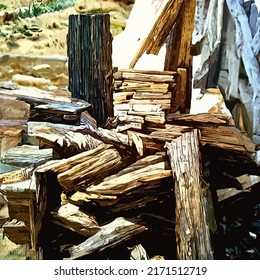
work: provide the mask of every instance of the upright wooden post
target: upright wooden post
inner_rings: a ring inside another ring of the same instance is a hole
[[[69,27],[67,39],[68,48],[69,89],[73,98],[83,99],[93,105],[93,116],[97,121],[98,125],[102,125],[108,117],[113,115],[113,100],[112,96],[113,92],[112,84],[113,80],[112,69],[112,36],[110,32],[110,18],[109,14],[93,14],[89,15],[70,15],[69,20]]]
[[[185,68],[187,77],[186,94],[184,98],[184,104],[182,104],[186,106],[180,108],[181,113],[189,113],[190,109],[191,102],[192,82],[192,57],[190,54],[191,45],[192,41],[192,35],[194,27],[194,19],[196,7],[196,0],[186,0],[183,4],[175,25],[173,31],[171,38],[171,42],[167,46],[165,61],[164,70],[175,70],[179,68]]]
[[[198,131],[194,130],[186,133],[170,142],[166,143],[174,176],[176,205],[175,211],[176,215],[176,228],[175,226],[177,249],[177,258],[181,260],[202,260],[213,259],[213,255],[211,247],[209,227],[207,226],[206,213],[204,202],[204,193],[201,182],[200,175],[201,175],[199,150]]]

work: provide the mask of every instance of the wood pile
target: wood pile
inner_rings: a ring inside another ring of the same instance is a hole
[[[175,102],[176,88],[176,81],[177,73],[173,71],[146,71],[140,70],[127,69],[123,70],[120,70],[114,73],[114,91],[113,95],[114,115],[117,116],[121,125],[117,127],[117,131],[124,131],[129,129],[142,130],[145,125],[151,123],[160,124],[164,124],[166,119],[167,113],[174,109],[177,110]]]
[[[209,190],[207,182],[214,186],[220,196],[218,204],[222,202],[224,197],[235,195],[244,173],[259,175],[259,168],[255,161],[256,145],[234,125],[234,121],[230,116],[216,113],[190,114],[180,114],[174,110],[174,100],[178,95],[178,72],[164,72],[125,70],[114,73],[114,105],[118,120],[111,128],[99,127],[85,106],[77,114],[78,118],[76,124],[60,123],[61,119],[50,118],[51,122],[46,122],[44,110],[38,110],[39,121],[31,120],[28,115],[34,115],[37,106],[45,106],[38,96],[37,105],[27,99],[23,101],[16,99],[24,99],[23,95],[15,94],[10,100],[16,107],[16,102],[30,105],[30,112],[23,121],[27,129],[21,144],[7,150],[2,158],[2,162],[15,168],[0,175],[1,184],[0,193],[8,198],[9,217],[4,218],[5,233],[16,243],[31,243],[33,258],[41,258],[37,249],[43,248],[43,258],[52,258],[47,248],[57,246],[58,258],[89,258],[116,248],[125,242],[133,245],[130,240],[137,240],[145,243],[147,234],[155,241],[157,237],[176,242],[172,251],[158,249],[152,254],[161,254],[169,258],[192,259],[199,255],[201,259],[213,259],[210,236],[216,223],[214,214],[207,209],[213,202],[208,198]],[[49,101],[47,107],[52,116],[64,110],[64,102]],[[214,164],[215,160],[224,162],[219,174]],[[188,238],[182,230],[183,223],[191,230]],[[205,228],[207,223],[205,217],[213,222]],[[57,233],[64,237],[57,242]],[[216,172],[214,176],[207,176],[211,172]],[[245,189],[249,191],[253,183]],[[156,105],[159,111],[153,111]],[[163,122],[158,119],[163,115]],[[46,235],[51,237],[47,242]],[[163,103],[164,99],[171,103]],[[190,246],[186,247],[187,239]]]

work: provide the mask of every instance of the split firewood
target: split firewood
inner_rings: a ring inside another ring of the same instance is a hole
[[[102,151],[104,151],[113,147],[110,145],[104,144],[100,145],[94,149],[89,150],[78,154],[73,156],[66,159],[57,160],[49,161],[47,163],[40,166],[36,169],[38,173],[45,173],[49,171],[52,171],[57,173],[61,173],[72,168],[73,167],[78,164],[84,163],[86,161],[96,156]]]
[[[29,136],[33,137],[39,140],[42,147],[46,147],[53,148],[55,158],[62,158],[71,156],[81,152],[95,148],[103,143],[99,140],[96,133],[91,128],[88,130],[88,134],[83,134],[81,130],[85,129],[86,132],[86,127],[72,126],[59,124],[43,123],[39,123],[29,122]]]
[[[89,215],[81,210],[76,206],[72,204],[68,203],[62,206],[61,206],[57,212],[53,211],[51,212],[53,220],[53,222],[60,226],[67,228],[84,236],[88,237],[93,235],[97,233],[100,229],[100,227],[97,222],[93,216]]]
[[[115,195],[124,194],[143,185],[144,184],[159,180],[165,178],[172,176],[172,170],[165,170],[165,162],[158,162],[160,163],[150,164],[144,167],[126,174],[120,175],[110,180],[106,180],[96,185],[94,184],[86,188],[87,193],[101,194],[105,195],[107,194],[111,195]]]
[[[102,181],[107,175],[112,173],[117,172],[124,163],[120,155],[116,149],[109,147],[108,149],[102,150],[99,149],[98,152],[91,150],[86,155],[83,162],[77,164],[72,167],[67,168],[67,170],[63,172],[58,174],[58,180],[63,189],[67,192],[84,190],[93,183]]]
[[[120,216],[110,223],[101,227],[101,229],[94,235],[88,238],[87,240],[80,244],[67,249],[70,255],[70,257],[63,259],[77,259],[84,256],[88,255],[96,251],[101,251],[105,249],[113,247],[118,244],[123,242],[142,232],[146,229],[144,226],[138,224],[127,220]]]

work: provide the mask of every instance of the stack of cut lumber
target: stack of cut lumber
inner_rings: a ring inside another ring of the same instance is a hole
[[[165,119],[167,114],[174,105],[174,99],[176,84],[175,85],[177,73],[172,71],[135,70],[131,69],[127,69],[125,70],[120,70],[114,73],[114,92],[113,96],[114,110],[114,115],[119,117],[120,124],[117,128],[118,131],[123,131],[129,129],[134,129],[141,130],[146,122],[150,123],[161,124],[165,123]]]

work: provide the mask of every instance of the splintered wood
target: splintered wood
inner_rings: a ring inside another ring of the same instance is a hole
[[[127,240],[131,238],[131,237],[144,231],[145,227],[134,222],[129,221],[122,217],[119,217],[110,223],[101,227],[100,231],[99,231],[94,235],[89,238],[84,242],[78,245],[72,246],[69,249],[70,257],[65,259],[76,259],[90,254],[95,251],[101,251],[108,248],[115,246],[117,244]]]
[[[175,81],[177,73],[173,71],[147,71],[128,69],[126,70],[120,70],[114,73],[114,92],[113,97],[114,111],[114,115],[118,116],[120,124],[117,129],[121,131],[133,128],[134,129],[141,130],[145,123],[150,123],[161,124],[165,123],[166,114],[172,110],[174,110],[174,98],[176,93],[175,89],[176,85]]]
[[[210,240],[210,234],[207,225],[205,210],[203,206],[203,190],[201,187],[200,176],[201,172],[200,167],[200,160],[198,134],[197,130],[193,130],[193,131],[185,133],[171,142],[166,143],[174,176],[175,186],[176,208],[175,207],[176,219],[176,227],[175,227],[177,247],[177,258],[181,260],[208,259],[213,259],[213,254],[209,240]]]

